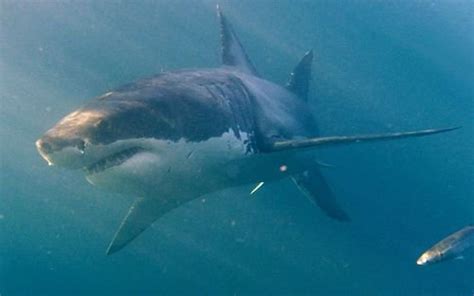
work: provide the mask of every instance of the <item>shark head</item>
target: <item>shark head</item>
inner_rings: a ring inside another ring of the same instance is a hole
[[[202,70],[197,76],[196,71],[188,72],[165,73],[110,92],[96,98],[63,118],[35,142],[40,155],[51,165],[68,169],[81,169],[85,172],[87,180],[96,185],[105,185],[113,190],[122,192],[124,185],[135,194],[149,194],[145,190],[166,186],[175,178],[182,180],[196,176],[196,170],[204,171],[213,165],[217,165],[233,156],[238,157],[244,155],[252,144],[247,136],[251,129],[246,118],[236,118],[230,111],[239,108],[248,110],[247,99],[244,95],[229,103],[226,97],[245,93],[239,89],[240,84],[235,84],[235,88],[225,89],[211,88],[203,86],[213,72]],[[212,83],[221,83],[220,78],[229,84],[233,82],[228,76],[226,70],[222,70],[222,76],[218,79],[213,78]],[[191,172],[193,163],[197,169]]]
[[[436,249],[430,249],[422,254],[417,260],[417,265],[427,265],[435,263],[440,261],[444,259],[445,255],[444,253]]]
[[[132,158],[151,149],[145,140],[150,130],[159,129],[162,134],[169,132],[172,128],[164,112],[155,117],[157,109],[147,106],[138,100],[121,100],[96,100],[85,106],[67,115],[35,142],[41,156],[51,165],[71,169],[83,169],[88,175],[102,173],[112,168],[120,166]],[[155,116],[153,121],[145,121],[151,116]]]

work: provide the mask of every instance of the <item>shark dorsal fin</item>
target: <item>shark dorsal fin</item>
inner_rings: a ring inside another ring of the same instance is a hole
[[[306,53],[294,69],[290,76],[286,86],[288,90],[294,93],[298,96],[306,101],[307,100],[309,84],[311,77],[311,67],[313,56],[312,49]]]
[[[222,55],[222,61],[223,65],[232,66],[238,68],[242,72],[253,75],[258,76],[257,71],[245,52],[237,36],[233,30],[227,19],[222,13],[218,5],[217,8],[217,12],[220,24],[221,35]]]

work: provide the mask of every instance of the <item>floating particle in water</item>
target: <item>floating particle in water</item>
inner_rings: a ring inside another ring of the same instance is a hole
[[[264,184],[264,182],[259,182],[256,186],[250,193],[251,196],[253,194],[260,189]]]

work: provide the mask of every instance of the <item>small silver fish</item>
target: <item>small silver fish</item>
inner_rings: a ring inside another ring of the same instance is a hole
[[[469,248],[474,246],[474,225],[469,225],[454,233],[445,238],[433,246],[422,254],[418,259],[416,263],[419,265],[423,265],[435,263],[446,260],[453,259],[460,257],[462,252]]]

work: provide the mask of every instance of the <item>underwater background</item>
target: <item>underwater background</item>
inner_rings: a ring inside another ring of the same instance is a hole
[[[208,294],[237,295],[250,294],[387,295],[472,295],[474,291],[474,251],[467,252],[464,260],[453,260],[430,266],[416,266],[416,260],[423,251],[447,235],[474,221],[474,2],[470,1],[216,1],[0,1],[0,295],[87,295]],[[197,199],[166,215],[119,253],[106,257],[105,249],[134,198],[105,192],[88,184],[80,171],[70,171],[48,166],[36,151],[34,143],[48,128],[88,99],[128,82],[163,71],[184,68],[219,66],[219,31],[215,8],[217,2],[228,17],[251,59],[265,78],[283,84],[305,50],[314,49],[313,77],[310,93],[310,103],[323,135],[334,135],[463,126],[454,132],[424,138],[321,149],[319,159],[334,166],[323,171],[338,198],[353,220],[348,224],[331,220],[299,193],[289,180],[268,184],[250,197],[252,185],[230,189]]]

